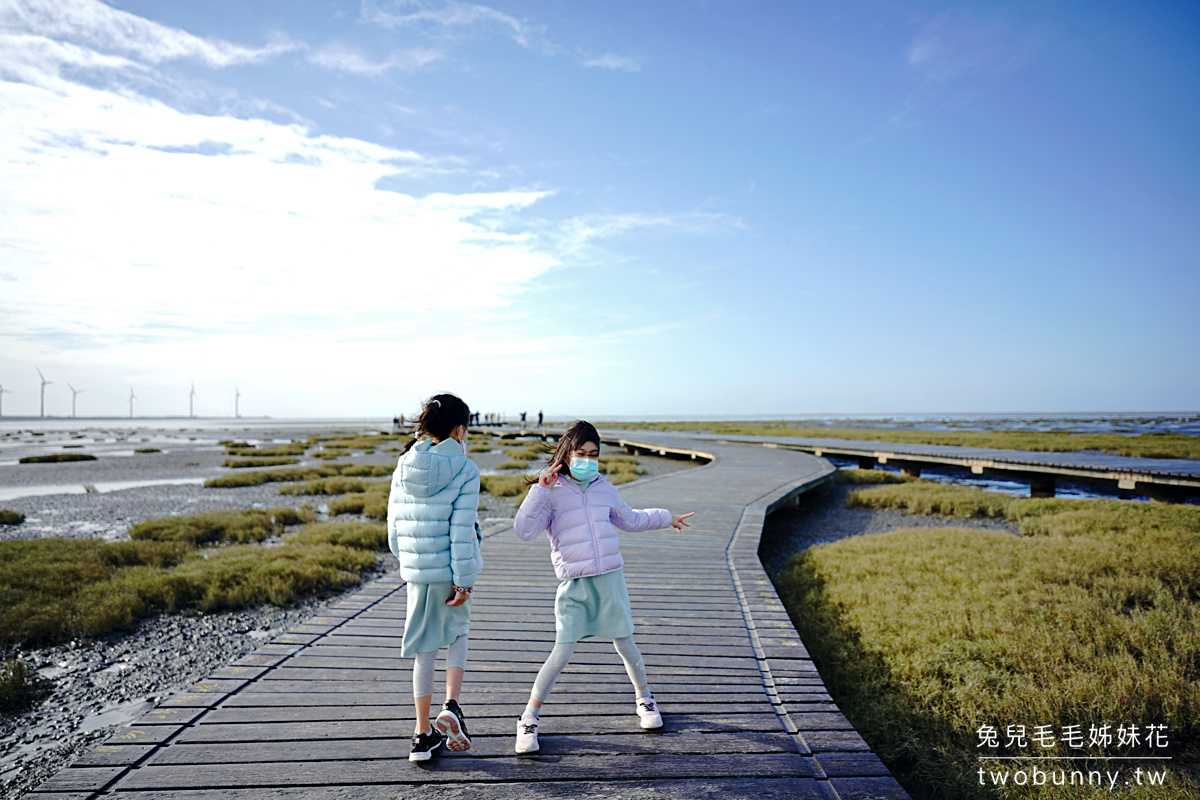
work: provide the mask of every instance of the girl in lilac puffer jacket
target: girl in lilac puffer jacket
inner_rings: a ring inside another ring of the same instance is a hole
[[[692,513],[674,516],[666,509],[633,510],[622,501],[616,489],[598,472],[599,434],[593,425],[580,421],[572,424],[559,442],[549,466],[532,485],[517,514],[514,527],[518,537],[530,541],[546,530],[551,542],[551,556],[560,585],[555,600],[556,638],[554,649],[537,676],[529,702],[517,726],[516,753],[536,752],[539,711],[580,639],[596,636],[612,639],[636,691],[636,707],[642,729],[661,728],[662,719],[648,686],[644,663],[632,637],[633,623],[616,529],[634,532],[671,527],[682,530]]]

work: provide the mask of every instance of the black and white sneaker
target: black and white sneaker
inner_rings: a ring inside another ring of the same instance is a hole
[[[434,728],[427,734],[414,735],[409,760],[415,762],[429,760],[436,749],[444,744],[443,736]]]
[[[661,714],[653,697],[646,697],[637,699],[636,710],[640,720],[640,727],[644,729],[657,729],[663,726]]]
[[[446,701],[441,711],[434,722],[434,727],[445,739],[448,749],[455,752],[462,752],[470,749],[471,743],[465,722],[465,718],[456,700],[451,699]]]

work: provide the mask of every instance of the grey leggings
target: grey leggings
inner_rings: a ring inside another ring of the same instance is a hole
[[[415,654],[413,677],[413,691],[414,697],[422,697],[431,696],[433,692],[434,676],[434,668],[437,650]],[[468,650],[468,640],[467,635],[461,635],[447,647],[446,668],[457,667],[465,669]]]
[[[538,674],[531,695],[535,701],[544,702],[549,695],[558,677],[569,662],[575,647],[575,642],[557,642]],[[648,685],[643,659],[631,636],[613,640],[614,647],[622,659],[628,675],[636,689]]]

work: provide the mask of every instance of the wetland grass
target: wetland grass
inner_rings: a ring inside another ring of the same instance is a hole
[[[286,483],[302,481],[308,481],[340,475],[351,477],[379,477],[392,474],[394,468],[389,465],[349,464],[335,464],[318,467],[308,467],[258,471],[227,475],[207,480],[204,484],[204,488],[234,488],[246,486],[254,486],[272,482]]]
[[[599,458],[599,471],[606,476],[609,482],[614,485],[618,485],[636,480],[642,475],[646,473],[645,469],[641,468],[637,458],[632,456],[608,456]]]
[[[227,448],[226,454],[232,456],[275,457],[299,456],[305,454],[308,445],[304,443],[294,443],[283,445],[275,445],[268,447],[257,447],[243,443],[237,443]]]
[[[1105,790],[978,785],[979,726],[988,724],[1003,732],[1008,725],[1064,727],[1098,725],[1169,725],[1172,767],[1167,787],[1133,787],[1124,796],[1138,798],[1196,797],[1181,768],[1200,759],[1200,507],[1094,500],[1008,498],[975,489],[914,481],[853,491],[848,505],[960,517],[1000,517],[1016,524],[1021,534],[976,529],[926,528],[855,537],[813,547],[795,556],[776,582],[797,628],[840,708],[900,780],[917,796],[953,798],[1087,798],[1112,796]],[[1095,757],[1145,755],[1146,751],[1114,747],[1068,753]],[[1043,770],[1077,769],[1084,761],[1033,761]],[[1009,756],[1043,755],[1026,749],[988,753]],[[1068,754],[1061,745],[1045,753],[1056,757]]]
[[[59,453],[55,454],[36,456],[27,456],[19,459],[19,463],[47,463],[66,462],[89,461],[97,460],[96,456],[90,454],[78,453]]]
[[[46,645],[81,636],[96,636],[128,628],[136,619],[188,607],[210,611],[267,604],[284,605],[302,596],[343,589],[360,583],[362,574],[376,566],[376,553],[386,548],[384,526],[378,523],[320,523],[285,532],[281,523],[299,523],[311,517],[273,514],[269,520],[244,520],[226,516],[224,528],[214,533],[212,515],[198,515],[203,520],[176,519],[175,527],[145,526],[142,538],[113,543],[94,540],[44,539],[0,542],[0,644]],[[244,542],[283,532],[279,546],[238,543],[198,547],[196,542]]]
[[[336,495],[365,492],[381,483],[385,486],[390,486],[390,481],[365,481],[355,477],[335,476],[337,477],[323,478],[309,481],[305,483],[281,487],[279,493],[285,495]]]
[[[25,520],[24,514],[7,509],[0,509],[0,525],[6,525],[10,526],[22,524]]]
[[[264,458],[225,459],[221,466],[227,468],[235,469],[282,466],[290,465],[299,463],[299,459],[294,457],[268,457]]]
[[[873,469],[839,469],[835,474],[835,482],[844,485],[869,485],[902,483],[909,479],[901,475],[889,471]]]
[[[193,545],[258,542],[282,532],[285,527],[316,520],[315,512],[308,508],[279,507],[274,509],[249,509],[238,511],[216,511],[193,515],[168,517],[146,520],[131,527],[129,533],[132,541],[183,542]]]
[[[51,693],[52,683],[39,675],[35,669],[28,666],[22,661],[16,658],[10,658],[0,665],[0,713],[18,713],[29,710]]]

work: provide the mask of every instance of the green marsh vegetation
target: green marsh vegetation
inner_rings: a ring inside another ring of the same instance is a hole
[[[282,533],[287,526],[314,521],[317,515],[309,508],[278,507],[273,509],[249,509],[238,511],[216,511],[193,515],[158,518],[138,523],[130,528],[129,534],[132,541],[183,542],[193,545],[259,542]]]
[[[998,431],[983,432],[965,431],[936,431],[819,427],[797,427],[785,422],[763,423],[737,422],[658,422],[652,423],[620,423],[605,427],[635,429],[703,431],[727,435],[756,435],[807,438],[832,438],[856,440],[1039,451],[1064,452],[1092,450],[1131,457],[1200,459],[1200,437],[1183,434],[1161,433],[1140,434]]]
[[[146,448],[139,448],[134,451],[137,454],[144,454],[162,452],[159,448],[148,447]]]
[[[328,478],[321,478],[308,481],[302,484],[281,487],[279,493],[283,495],[336,495],[365,492],[380,481],[364,481],[360,478],[352,477],[337,476]],[[390,481],[382,481],[386,485],[390,485]]]
[[[988,724],[1003,732],[1008,725],[1065,727],[1080,724],[1086,737],[1090,725],[1169,725],[1171,767],[1167,788],[1133,787],[1126,797],[1167,798],[1196,797],[1178,767],[1200,760],[1200,507],[1092,500],[1010,498],[971,488],[911,480],[852,491],[847,505],[962,518],[991,517],[1015,523],[1020,533],[960,528],[911,529],[846,539],[800,552],[776,578],[780,593],[836,701],[854,725],[909,790],[921,796],[955,798],[1109,798],[1109,792],[1052,787],[979,787],[979,726]],[[1042,770],[1134,768],[1139,762],[1011,761],[1006,770],[1036,763]],[[1113,747],[1070,754],[1120,756],[1164,753]],[[1034,748],[988,751],[988,755],[1035,756]],[[1062,743],[1049,755],[1068,755]],[[1164,762],[1141,762],[1142,767],[1160,768]]]
[[[10,658],[0,665],[0,713],[17,713],[28,710],[50,694],[53,684],[39,675],[36,670],[28,666],[20,659]]]
[[[376,553],[387,548],[383,524],[362,522],[309,524],[294,530],[287,529],[312,517],[294,509],[275,509],[270,512],[254,510],[152,520],[135,527],[138,535],[126,542],[56,539],[0,542],[0,644],[43,645],[127,629],[136,619],[187,608],[210,611],[268,604],[283,605],[304,596],[344,589],[360,583],[361,575],[376,566]],[[281,535],[281,543],[272,547],[253,543],[273,535]]]
[[[495,497],[515,497],[519,496],[523,499],[527,489],[525,485],[523,476],[509,475],[482,475],[480,479],[482,491]]]
[[[299,463],[299,459],[294,457],[268,457],[264,458],[252,458],[226,459],[221,466],[227,468],[235,469],[248,468],[269,467],[290,465]]]
[[[473,445],[469,447],[469,453],[483,453],[492,452],[492,448],[487,445]]]
[[[46,455],[21,457],[18,463],[47,463],[66,462],[89,461],[97,460],[96,456],[90,454],[78,453],[59,453]]]
[[[502,470],[523,470],[527,468],[530,462],[526,461],[505,461],[497,465],[495,469]]]
[[[222,476],[207,480],[204,485],[207,488],[235,488],[245,486],[252,486],[275,482],[284,483],[302,481],[308,481],[335,476],[360,477],[378,477],[392,474],[394,468],[390,465],[348,464],[337,464],[328,466],[256,471]]]
[[[296,456],[304,455],[308,446],[304,443],[292,443],[284,445],[273,445],[269,447],[257,447],[244,443],[233,443],[227,447],[226,454],[232,456],[273,457]]]
[[[882,484],[903,483],[909,480],[903,476],[889,471],[872,469],[844,469],[838,470],[835,474],[835,480],[841,485],[875,485]]]
[[[0,509],[0,525],[17,525],[22,524],[25,520],[24,514],[7,509]]]
[[[610,483],[617,485],[636,480],[647,471],[640,467],[638,459],[632,456],[604,456],[599,459],[599,471],[605,475]]]

